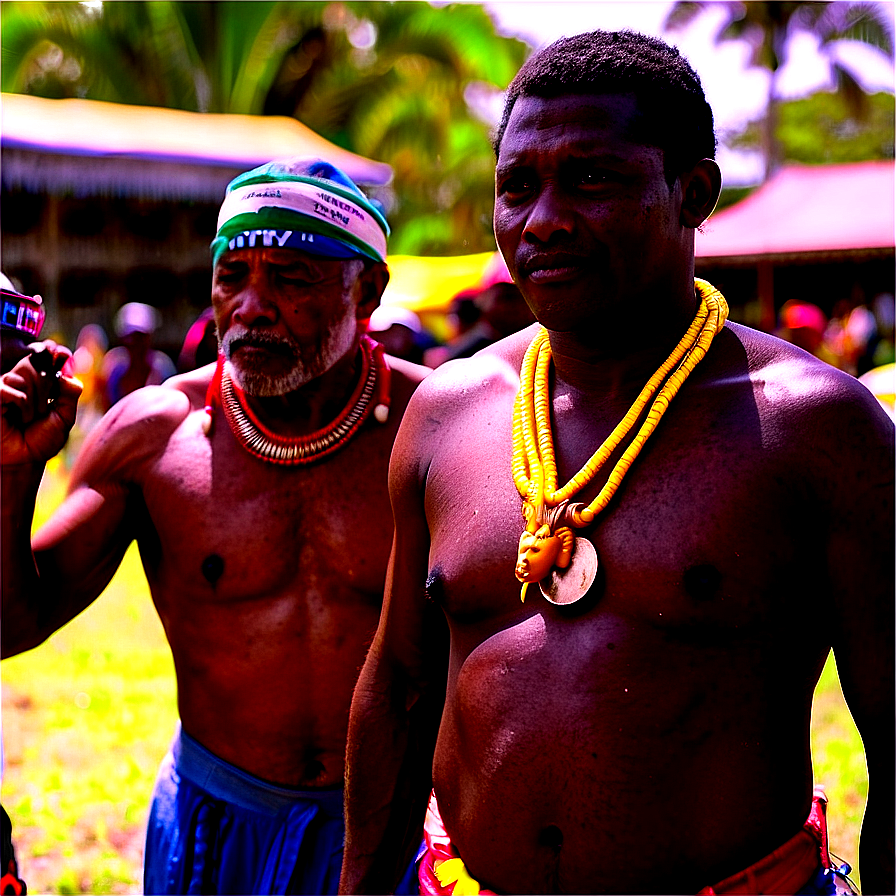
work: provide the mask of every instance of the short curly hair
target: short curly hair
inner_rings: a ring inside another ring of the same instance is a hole
[[[690,168],[702,158],[715,158],[716,144],[712,110],[706,100],[699,76],[677,49],[656,38],[628,30],[613,32],[598,30],[559,39],[537,52],[525,62],[507,89],[502,119],[495,133],[493,144],[496,158],[515,103],[521,95],[548,98],[571,94],[590,95],[631,93],[635,96],[640,112],[633,137],[663,149],[665,178],[671,185],[680,173]]]

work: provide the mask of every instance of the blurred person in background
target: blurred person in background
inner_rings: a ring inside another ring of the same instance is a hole
[[[452,297],[446,316],[449,335],[444,344],[438,344],[428,349],[424,354],[424,364],[432,368],[436,367],[448,359],[452,345],[460,339],[474,326],[482,315],[475,300],[480,288],[469,288],[463,290]]]
[[[480,289],[468,289],[462,291],[453,297],[448,312],[448,318],[452,333],[452,338],[456,339],[462,336],[472,328],[481,317],[481,312],[475,300]]]
[[[825,335],[825,343],[836,358],[836,366],[855,377],[865,372],[872,366],[871,358],[878,338],[876,317],[873,311],[865,304],[861,287],[855,286],[850,299],[842,299],[835,303]]]
[[[828,347],[825,341],[828,320],[821,308],[811,303],[789,300],[781,308],[779,314],[779,328],[776,335],[833,366],[837,366],[837,357]]]
[[[148,385],[159,385],[177,372],[174,363],[166,353],[153,348],[153,335],[159,327],[161,320],[158,310],[144,303],[130,302],[121,307],[115,317],[114,330],[120,344],[106,353],[102,373],[105,383],[106,408],[110,407],[135,390]]]
[[[436,360],[440,363],[459,358],[468,358],[499,340],[529,326],[534,321],[534,317],[517,287],[507,274],[488,278],[480,288],[473,299],[478,315],[475,323],[449,344]]]
[[[203,311],[189,328],[178,356],[177,369],[179,373],[185,373],[215,361],[218,353],[218,346],[214,314],[214,309],[210,307]]]
[[[878,340],[877,323],[874,313],[866,304],[862,303],[852,308],[844,324],[845,351],[848,362],[847,371],[858,377],[872,367],[873,352]]]
[[[35,647],[96,599],[113,576],[132,540],[137,541],[153,599],[173,653],[181,724],[159,772],[148,823],[144,887],[146,893],[330,893],[336,890],[343,847],[343,782],[346,731],[351,693],[379,616],[393,531],[386,470],[394,438],[409,397],[428,370],[385,354],[363,331],[388,282],[386,220],[344,172],[321,160],[295,159],[271,163],[235,178],[224,197],[214,241],[212,303],[220,346],[215,363],[124,395],[88,437],[72,472],[67,498],[31,542],[31,516],[44,465],[62,446],[75,418],[77,385],[64,378],[60,397],[48,404],[48,386],[24,360],[3,378],[2,648],[4,657]],[[145,313],[127,309],[128,332],[146,335]]]
[[[425,352],[435,346],[435,341],[423,326],[418,315],[409,309],[396,305],[380,305],[373,313],[369,322],[368,331],[375,340],[383,345],[389,354],[422,365]]]
[[[893,363],[896,359],[896,343],[894,343],[894,324],[896,324],[896,306],[894,306],[894,297],[892,293],[884,292],[876,295],[871,305],[871,309],[875,320],[875,330],[874,337],[866,350],[865,355],[860,364],[859,375],[874,368]]]
[[[873,349],[866,354],[870,356],[870,368],[859,374],[858,380],[869,389],[890,417],[896,422],[896,362],[896,350],[894,350],[894,319],[896,319],[896,311],[893,293],[879,293],[871,305],[875,317],[877,336]]]

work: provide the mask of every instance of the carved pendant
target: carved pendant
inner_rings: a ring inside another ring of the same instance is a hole
[[[545,599],[556,605],[569,605],[575,603],[585,597],[594,582],[599,564],[596,550],[588,538],[576,537],[571,562],[566,568],[554,567],[549,575],[539,582],[539,588]]]
[[[544,597],[553,604],[564,605],[574,603],[585,596],[595,579],[598,566],[596,550],[588,539],[575,536],[569,524],[573,521],[573,511],[582,508],[581,504],[570,505],[565,501],[553,508],[524,506],[523,513],[528,525],[521,535],[515,572],[517,579],[523,583],[520,599],[524,601],[529,583],[537,582]]]

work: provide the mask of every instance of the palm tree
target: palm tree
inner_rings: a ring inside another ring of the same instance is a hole
[[[848,101],[855,114],[862,115],[865,93],[855,77],[833,54],[838,43],[847,40],[860,41],[893,56],[893,35],[887,16],[879,4],[858,2],[786,2],[782,0],[739,2],[724,0],[706,0],[706,2],[676,2],[667,17],[664,28],[671,31],[685,27],[708,8],[723,7],[728,15],[716,37],[716,41],[743,40],[751,47],[751,64],[765,68],[770,72],[765,113],[763,120],[761,145],[765,160],[765,179],[782,163],[780,146],[776,137],[779,101],[778,76],[787,59],[790,38],[798,31],[807,31],[818,39],[820,48],[832,70],[837,91]]]
[[[338,62],[322,69],[311,87],[298,98],[292,114],[319,133],[366,156],[389,161],[395,173],[396,194],[391,217],[395,225],[394,251],[412,253],[456,251],[475,252],[494,248],[491,226],[493,198],[493,165],[488,125],[471,113],[466,94],[471,84],[485,84],[496,90],[507,85],[529,52],[523,42],[496,37],[492,21],[479,5],[465,4],[438,9],[425,2],[360,3],[358,20],[343,32],[350,38],[369,25],[376,33],[369,46],[337,54]]]
[[[390,219],[393,223],[392,251],[422,254],[484,251],[494,247],[489,223],[493,198],[493,172],[488,125],[475,114],[466,98],[471,84],[501,91],[524,60],[529,48],[520,40],[500,37],[482,7],[470,3],[436,9],[426,2],[178,2],[9,2],[2,3],[2,90],[56,97],[72,96],[209,112],[292,115],[338,145],[391,164],[395,173]]]
[[[284,56],[310,30],[319,26],[325,3],[249,2],[176,2],[160,0],[149,2],[13,2],[2,5],[2,66],[0,80],[4,91],[56,97],[74,96],[139,105],[156,105],[193,111],[259,114]]]

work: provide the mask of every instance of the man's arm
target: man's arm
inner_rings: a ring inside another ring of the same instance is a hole
[[[838,418],[813,448],[830,463],[826,486],[830,491],[827,555],[834,615],[831,621],[833,646],[843,692],[863,741],[869,776],[869,790],[861,836],[859,864],[863,894],[884,894],[896,892],[894,876],[894,684],[894,468],[894,427],[872,398],[857,386],[854,395],[838,399]]]
[[[0,442],[2,446],[2,482],[0,488],[2,499],[2,531],[0,535],[2,554],[2,652],[4,656],[16,651],[14,644],[23,643],[22,650],[37,643],[26,630],[33,628],[37,601],[32,597],[38,590],[38,575],[32,554],[30,533],[36,498],[46,463],[61,450],[74,423],[81,387],[79,381],[61,376],[60,371],[72,355],[68,349],[49,340],[31,346],[32,351],[0,377]]]
[[[346,786],[346,841],[340,890],[345,893],[391,893],[419,846],[427,801],[432,785],[432,759],[444,702],[448,655],[447,625],[442,610],[425,597],[429,535],[423,508],[424,465],[419,459],[419,446],[426,441],[414,421],[426,418],[415,408],[416,396],[405,416],[395,444],[390,471],[390,489],[395,520],[395,536],[380,624],[354,693],[348,731]]]
[[[2,423],[2,655],[7,656],[33,648],[84,609],[107,586],[134,534],[126,517],[128,489],[122,478],[128,440],[126,419],[137,414],[139,399],[131,401],[131,411],[107,415],[85,442],[71,477],[68,495],[45,526],[31,539],[31,529],[35,498],[46,461],[60,450],[74,421],[79,383],[62,379],[60,397],[48,408],[42,385],[21,363],[2,379],[3,418]]]

